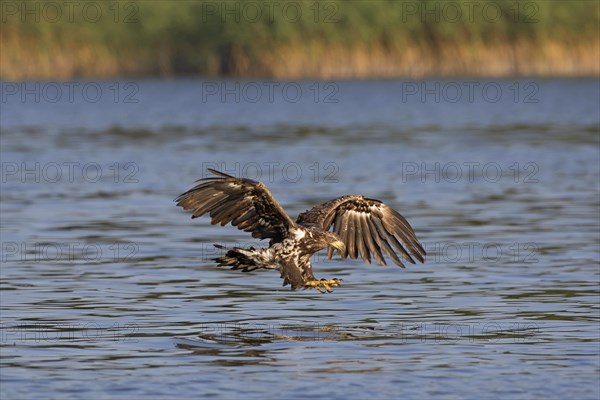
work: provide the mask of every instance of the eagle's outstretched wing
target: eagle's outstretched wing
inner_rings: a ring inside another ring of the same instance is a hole
[[[348,195],[331,200],[308,211],[300,214],[296,222],[301,225],[309,225],[314,224],[328,231],[333,225],[333,231],[339,236],[346,246],[346,251],[339,253],[344,260],[347,256],[356,260],[359,254],[365,262],[371,264],[371,254],[380,265],[387,265],[383,257],[383,252],[389,256],[398,266],[405,267],[394,250],[402,255],[404,259],[414,264],[413,257],[423,263],[426,253],[407,220],[395,210],[378,200],[355,195]],[[329,247],[328,252],[329,259],[333,254],[333,248]]]
[[[234,177],[215,170],[208,170],[217,176],[198,180],[199,184],[176,198],[177,205],[183,207],[184,210],[192,212],[192,218],[197,218],[207,213],[211,216],[213,225],[219,223],[223,226],[230,222],[239,229],[248,232],[252,232],[253,237],[263,239],[268,238],[275,242],[281,241],[286,236],[288,231],[294,224],[266,187],[260,182],[248,179]]]

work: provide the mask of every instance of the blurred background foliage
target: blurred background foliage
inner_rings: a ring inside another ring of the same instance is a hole
[[[281,77],[344,77],[448,75],[507,75],[530,74],[586,75],[598,73],[600,10],[600,2],[594,0],[548,1],[489,0],[467,1],[426,0],[418,1],[368,0],[186,1],[146,0],[112,1],[79,0],[75,2],[26,0],[2,2],[0,72],[3,78],[186,74]]]

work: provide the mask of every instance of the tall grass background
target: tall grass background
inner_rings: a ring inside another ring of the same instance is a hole
[[[434,0],[411,1],[369,0],[186,1],[138,0],[111,2],[79,0],[70,15],[65,1],[56,1],[58,8],[45,1],[27,0],[23,1],[3,1],[0,37],[0,78],[7,79],[53,78],[194,74],[208,76],[357,78],[403,76],[420,76],[599,75],[600,2],[593,0],[539,0],[535,1],[501,0],[456,1]]]

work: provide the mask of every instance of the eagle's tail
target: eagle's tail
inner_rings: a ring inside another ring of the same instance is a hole
[[[249,249],[244,249],[236,247],[232,248],[227,248],[227,247],[215,244],[214,246],[219,249],[225,250],[227,251],[224,256],[212,259],[217,262],[219,266],[227,266],[234,270],[240,269],[244,272],[252,271],[258,268],[269,268],[263,255],[264,249],[257,250],[251,246]]]

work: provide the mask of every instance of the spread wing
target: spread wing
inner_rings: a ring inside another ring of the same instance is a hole
[[[209,171],[217,176],[198,180],[199,184],[176,198],[177,205],[182,207],[186,211],[192,211],[192,218],[196,218],[209,213],[213,225],[219,223],[223,226],[230,222],[239,229],[248,232],[252,232],[253,237],[262,239],[269,238],[276,242],[281,241],[294,223],[277,202],[267,188],[260,182],[248,179],[234,177],[209,168]]]
[[[346,195],[327,202],[299,215],[297,223],[303,225],[310,225],[315,224],[328,231],[332,226],[334,231],[344,243],[346,248],[344,252],[340,254],[343,260],[348,256],[352,259],[357,259],[359,254],[365,262],[371,264],[371,254],[380,265],[386,265],[383,254],[387,254],[398,266],[405,267],[396,252],[400,254],[404,259],[414,264],[416,259],[423,263],[426,252],[418,240],[413,229],[405,218],[395,210],[378,200],[354,195]],[[331,246],[328,250],[329,259],[334,254]]]

